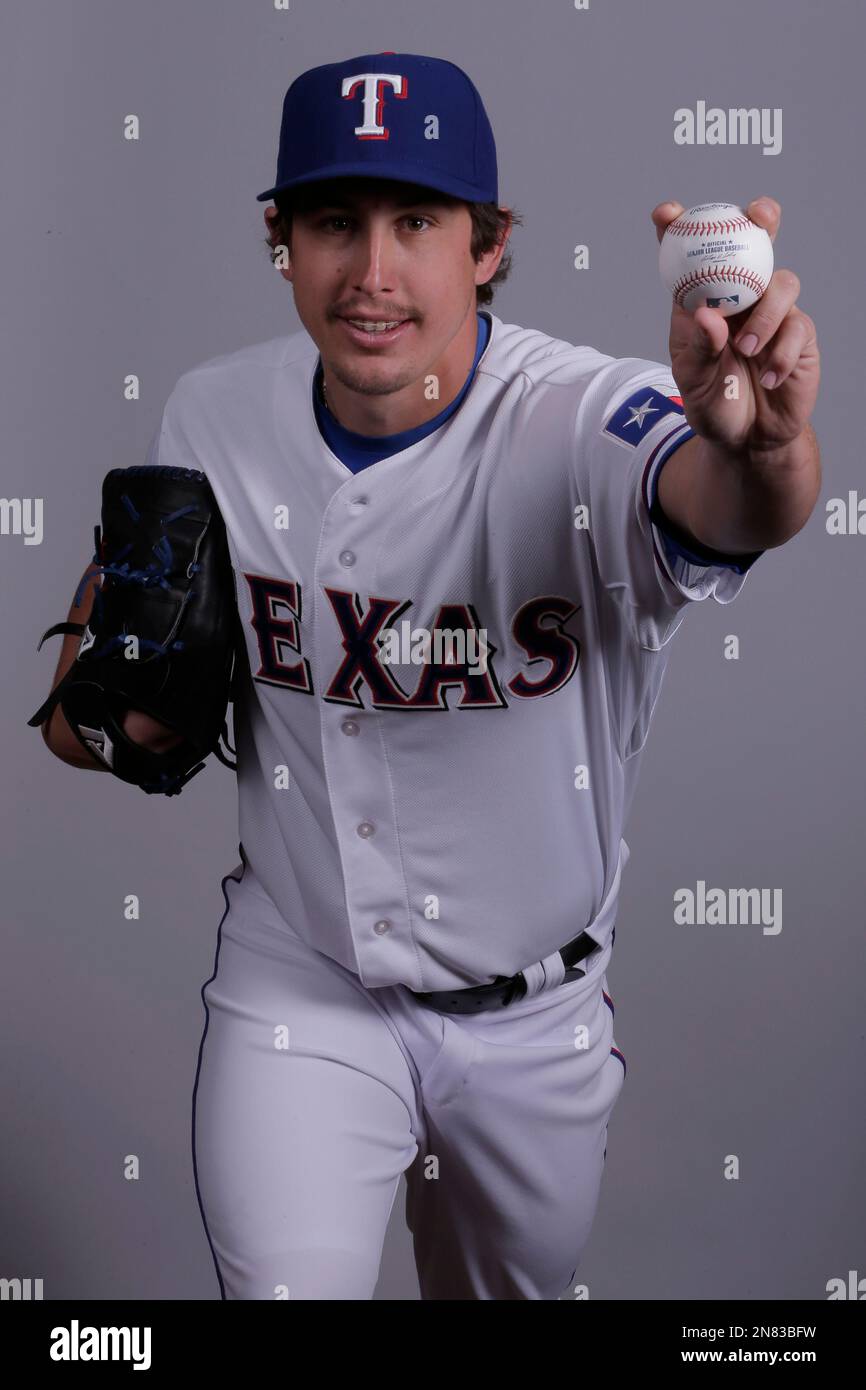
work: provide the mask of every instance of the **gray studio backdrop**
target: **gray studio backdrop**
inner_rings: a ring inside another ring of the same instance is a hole
[[[734,605],[693,604],[678,632],[626,836],[631,849],[609,978],[628,1075],[611,1121],[602,1200],[578,1276],[595,1299],[826,1299],[828,1280],[866,1273],[863,1200],[864,596],[866,534],[828,535],[826,503],[864,488],[862,57],[866,20],[858,3],[765,0],[614,2],[459,0],[261,5],[92,0],[86,5],[5,6],[0,28],[4,296],[2,350],[3,498],[42,500],[42,534],[5,523],[1,538],[4,817],[2,1019],[2,1277],[43,1278],[45,1298],[218,1299],[218,1286],[196,1199],[190,1153],[191,1097],[204,1012],[199,990],[212,971],[224,875],[238,863],[234,776],[214,760],[177,798],[159,798],[54,760],[26,721],[47,693],[61,638],[35,652],[39,634],[62,618],[92,550],[102,477],[110,467],[140,463],[177,376],[202,360],[299,328],[289,287],[270,266],[258,191],[272,182],[284,89],[307,66],[378,49],[429,53],[457,61],[480,87],[498,139],[501,199],[526,217],[513,236],[514,271],[492,306],[500,318],[611,354],[667,360],[668,309],[649,212],[660,200],[745,202],[767,192],[784,208],[775,258],[802,278],[801,305],[817,321],[824,373],[815,424],[823,451],[823,494],[805,530],[756,564]],[[674,112],[699,105],[782,111],[781,150],[765,155],[763,144],[676,145]],[[699,883],[781,894],[783,926],[680,926],[673,894]],[[389,1228],[377,1299],[418,1298],[401,1186]],[[140,376],[141,400],[123,400],[126,374]],[[141,140],[122,139],[127,114],[140,116]],[[577,243],[590,247],[590,269],[572,268]],[[125,920],[124,898],[140,896],[141,920]],[[140,1179],[124,1178],[125,1156],[139,1156]],[[723,658],[728,633],[739,637],[740,659]],[[739,1179],[725,1179],[727,1156],[739,1158]]]

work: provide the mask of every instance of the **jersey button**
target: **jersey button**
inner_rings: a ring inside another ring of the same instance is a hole
[[[348,568],[352,567],[356,561],[355,553],[349,550],[345,550],[339,554],[339,561],[342,566]]]
[[[390,921],[386,919],[381,919],[374,924],[374,932],[379,935],[385,935],[392,929],[392,925]]]
[[[360,727],[357,721],[350,719],[344,719],[341,723],[340,727],[342,732],[348,736],[357,736],[360,731]]]
[[[362,838],[371,838],[375,832],[375,827],[370,821],[362,821],[356,828],[358,835]]]

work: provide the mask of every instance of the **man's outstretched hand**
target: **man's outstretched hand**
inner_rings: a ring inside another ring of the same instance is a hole
[[[762,298],[749,308],[727,318],[716,310],[702,306],[693,315],[673,303],[670,328],[669,350],[673,375],[681,393],[687,419],[698,436],[729,452],[757,457],[783,450],[805,430],[815,405],[820,375],[820,361],[814,321],[796,306],[801,281],[791,269],[776,269]],[[761,196],[744,209],[753,222],[765,228],[773,242],[780,225],[781,207],[774,199]],[[651,212],[659,243],[668,224],[686,209],[678,202],[662,202]],[[734,375],[740,380],[737,393],[731,392],[729,380]]]

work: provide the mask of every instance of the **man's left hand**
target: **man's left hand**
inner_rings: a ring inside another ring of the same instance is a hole
[[[796,306],[801,284],[793,270],[776,268],[762,297],[751,307],[726,318],[716,310],[702,306],[693,315],[673,303],[670,328],[669,349],[673,375],[682,396],[686,417],[696,434],[730,453],[759,457],[784,448],[804,431],[816,402],[820,374],[820,360],[814,321]],[[774,242],[780,224],[781,207],[774,199],[761,196],[744,209],[752,221],[765,228]],[[677,202],[662,202],[651,212],[659,243],[669,222],[686,210]],[[733,400],[726,378],[738,377],[738,398]]]

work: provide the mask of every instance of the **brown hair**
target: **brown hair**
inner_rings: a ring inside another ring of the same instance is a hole
[[[515,209],[503,208],[494,202],[470,202],[435,191],[435,197],[455,206],[463,201],[470,214],[472,224],[470,251],[476,263],[483,254],[491,250],[501,241],[510,226],[523,225],[523,217]],[[290,251],[293,210],[309,212],[326,199],[327,190],[322,181],[308,186],[303,185],[274,194],[274,200],[279,216],[264,243],[270,248],[270,259],[274,262],[278,246],[285,245]],[[506,280],[510,272],[512,256],[510,251],[506,251],[489,281],[476,287],[476,305],[489,305],[493,299],[495,288]],[[420,189],[422,197],[428,190]],[[342,180],[334,180],[332,184],[339,184]],[[380,182],[374,179],[369,181],[374,184]]]

